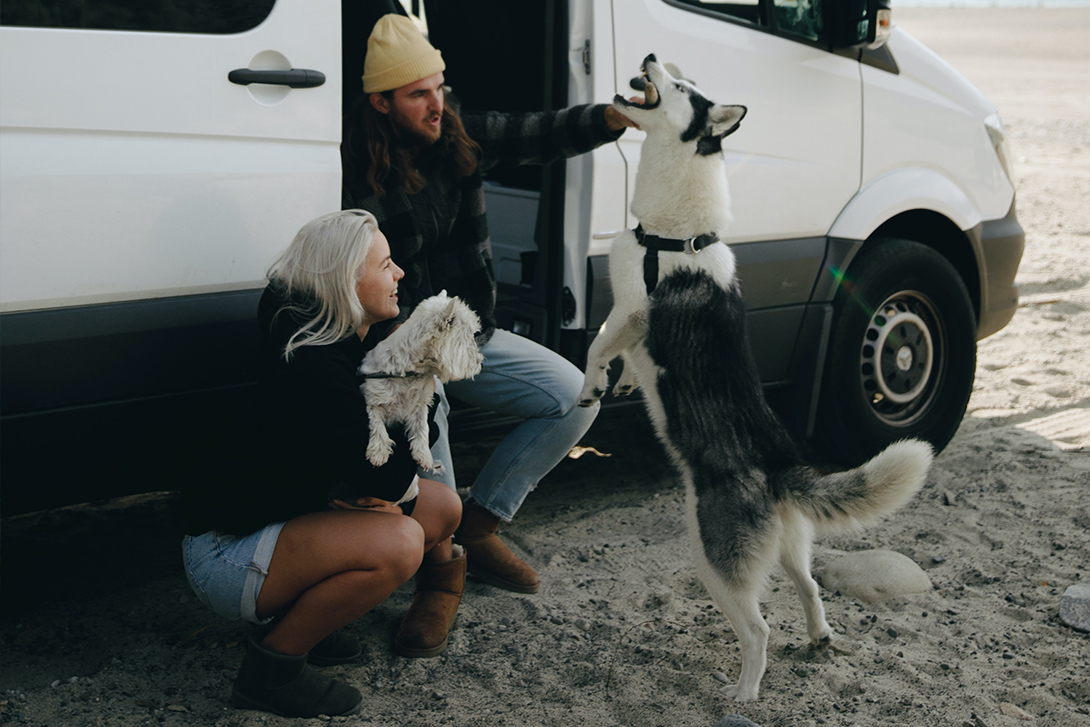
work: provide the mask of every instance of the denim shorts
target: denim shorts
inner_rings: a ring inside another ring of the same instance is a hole
[[[250,535],[240,536],[210,531],[198,536],[184,536],[182,544],[183,565],[190,585],[200,601],[220,615],[231,620],[241,619],[253,623],[265,623],[272,619],[260,619],[256,614],[256,603],[268,570],[278,537],[285,523],[273,523]]]

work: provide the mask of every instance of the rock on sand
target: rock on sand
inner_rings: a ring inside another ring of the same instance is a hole
[[[878,549],[848,553],[833,560],[820,574],[823,586],[830,591],[838,591],[844,595],[864,601],[872,602],[900,595],[931,591],[932,584],[925,572],[911,559],[897,552]]]
[[[1064,623],[1073,628],[1083,631],[1090,631],[1090,579],[1073,585],[1067,588],[1062,596],[1059,608],[1059,616]]]

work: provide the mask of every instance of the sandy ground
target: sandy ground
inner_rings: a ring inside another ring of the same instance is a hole
[[[822,591],[839,649],[810,653],[801,609],[789,585],[777,574],[762,609],[770,626],[769,665],[759,702],[738,706],[723,695],[723,682],[736,678],[741,659],[735,637],[695,577],[686,552],[680,490],[639,409],[605,413],[584,442],[609,455],[565,461],[530,499],[506,535],[542,573],[544,588],[537,596],[514,595],[471,581],[447,653],[436,660],[406,660],[391,655],[391,638],[411,595],[406,587],[350,628],[366,643],[365,659],[333,671],[364,690],[364,712],[333,723],[372,725],[688,725],[708,727],[735,712],[763,725],[928,725],[986,727],[1090,724],[1090,636],[1067,628],[1056,615],[1064,588],[1090,575],[1090,138],[1090,10],[901,10],[897,21],[956,66],[997,103],[1012,137],[1020,219],[1028,234],[1020,278],[1025,303],[1007,329],[981,343],[976,389],[959,435],[937,459],[924,491],[894,518],[855,537],[820,541],[815,548],[816,571],[841,552],[881,547],[908,555],[926,571],[935,588],[927,592],[868,604]],[[91,519],[79,511],[60,511],[5,526],[5,609],[0,636],[0,725],[283,725],[307,723],[226,707],[229,686],[242,655],[245,627],[217,619],[197,604],[180,573],[172,499],[153,496],[128,501]],[[101,564],[133,537],[147,545],[111,569]],[[461,443],[459,465],[471,471],[489,445]],[[13,552],[39,554],[15,568]],[[57,545],[57,531],[72,537]]]

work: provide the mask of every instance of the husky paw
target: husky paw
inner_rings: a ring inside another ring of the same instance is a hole
[[[592,406],[600,400],[604,394],[604,391],[600,389],[594,388],[588,393],[582,393],[577,405],[583,408],[588,408]]]
[[[633,368],[627,360],[623,369],[622,369],[619,377],[613,389],[614,396],[628,396],[635,392],[639,387]]]
[[[833,633],[830,627],[826,624],[823,629],[821,629],[815,634],[811,634],[810,636],[812,648],[819,650],[827,649],[832,643],[832,639]]]
[[[433,459],[430,466],[417,462],[429,472],[436,474],[443,474],[446,470],[441,461],[437,459]]]
[[[602,398],[608,386],[608,370],[607,366],[599,366],[594,368],[588,367],[585,377],[583,387],[579,397],[578,404],[580,407],[587,408],[591,406]]]
[[[725,695],[733,699],[737,702],[743,703],[756,701],[758,697],[758,689],[748,690],[744,690],[738,685],[731,685],[726,687],[722,690]]]

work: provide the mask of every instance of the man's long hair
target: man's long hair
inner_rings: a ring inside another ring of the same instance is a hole
[[[365,180],[377,198],[384,196],[389,185],[398,185],[408,194],[419,193],[427,184],[421,170],[449,168],[460,176],[470,176],[476,169],[481,149],[467,134],[460,118],[449,97],[444,105],[440,137],[434,144],[419,149],[412,141],[405,140],[392,125],[387,115],[376,110],[370,102],[368,94],[363,94],[347,120],[344,142],[342,146],[342,162],[346,184]],[[393,90],[383,94],[392,102]]]

